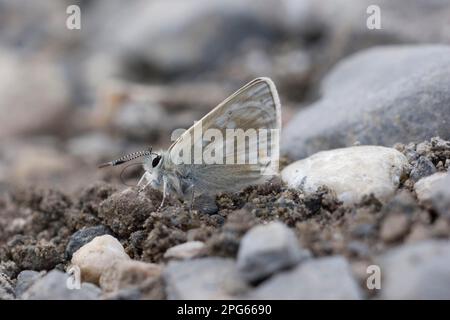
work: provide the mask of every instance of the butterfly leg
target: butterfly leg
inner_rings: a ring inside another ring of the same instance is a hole
[[[143,191],[151,182],[149,178],[148,180],[149,173],[147,172],[145,172],[142,176],[137,185],[137,187],[139,187],[138,191],[139,193]]]
[[[161,209],[163,206],[165,202],[166,196],[167,181],[166,177],[163,177],[163,198],[161,203],[158,209]]]

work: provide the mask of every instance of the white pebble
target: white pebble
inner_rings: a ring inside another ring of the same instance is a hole
[[[385,200],[394,194],[398,187],[402,176],[407,172],[408,162],[405,156],[395,149],[378,146],[356,146],[319,152],[307,158],[295,162],[285,168],[282,172],[282,179],[292,188],[301,188],[307,193],[314,193],[318,187],[325,185],[335,192],[339,199],[345,203],[354,203],[360,201],[363,195],[373,194],[381,200]]]
[[[100,276],[118,260],[126,260],[130,259],[128,255],[125,252],[123,247],[117,239],[109,235],[97,236],[91,241],[83,246],[74,253],[72,259],[72,264],[79,267],[81,272],[81,276],[84,281],[90,282],[98,284]]]

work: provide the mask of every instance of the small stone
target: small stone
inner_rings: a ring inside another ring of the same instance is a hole
[[[450,271],[449,267],[450,263],[450,241],[434,240],[428,240],[404,245],[390,250],[375,260],[380,264],[382,275],[382,287],[380,291],[380,298],[385,299],[398,299],[402,300],[407,299],[419,300],[426,299],[448,299],[450,296]]]
[[[84,227],[83,229],[79,230],[72,235],[66,247],[65,254],[67,260],[71,259],[74,252],[95,238],[95,237],[107,234],[111,235],[111,231],[106,227],[102,225],[91,227]]]
[[[264,279],[279,270],[294,266],[302,260],[310,257],[310,251],[300,248],[299,243],[293,231],[280,222],[272,222],[265,225],[258,225],[249,230],[244,236],[241,241],[238,253],[237,266],[239,271],[248,282],[253,282]]]
[[[338,256],[334,256],[324,258],[312,259],[298,265],[295,269],[278,274],[264,282],[247,296],[251,299],[271,299],[294,300],[327,299],[361,299],[361,293],[357,283],[352,274],[351,267],[345,258]]]
[[[204,300],[215,299],[230,299],[247,289],[236,268],[233,260],[225,258],[212,257],[207,258],[179,261],[171,261],[162,273],[166,284],[166,290],[168,299],[191,299],[195,300],[200,299]]]
[[[45,272],[39,272],[31,270],[25,270],[21,272],[20,272],[17,278],[16,284],[15,291],[17,297],[20,298],[25,291],[39,279],[44,276]]]
[[[414,189],[416,193],[418,198],[422,203],[430,206],[437,211],[440,215],[445,216],[450,216],[450,173],[445,173],[439,172],[427,177],[420,180],[414,185]]]
[[[383,221],[381,228],[380,235],[381,239],[386,242],[391,242],[396,241],[400,239],[409,231],[410,221],[409,217],[404,214],[396,213],[387,216]]]
[[[421,156],[413,166],[413,167],[410,173],[410,177],[413,181],[417,181],[424,177],[430,176],[431,175],[436,172],[436,168],[432,162],[430,160],[423,156]]]
[[[191,259],[199,255],[202,251],[204,247],[205,246],[203,242],[199,241],[189,241],[182,244],[174,246],[170,248],[165,252],[164,257],[164,258],[169,259],[181,259],[179,260],[187,259]]]
[[[160,265],[132,260],[118,260],[109,268],[104,271],[101,276],[99,282],[102,289],[109,292],[134,287],[139,285],[151,278],[155,278],[160,276],[162,269]]]
[[[94,300],[100,298],[101,290],[93,284],[87,283],[82,283],[80,289],[69,289],[67,285],[69,275],[58,270],[52,270],[43,277],[38,280],[26,291],[22,294],[22,299],[27,300]]]
[[[103,272],[112,267],[115,262],[119,260],[126,260],[130,259],[128,255],[125,252],[123,247],[117,239],[109,235],[96,236],[93,240],[83,246],[73,254],[72,260],[72,264],[78,266],[80,269],[83,281],[91,282],[97,284]]]
[[[335,192],[340,200],[348,204],[360,201],[364,195],[374,194],[379,200],[386,200],[394,194],[398,187],[401,179],[405,174],[409,165],[406,157],[395,149],[377,146],[356,146],[319,152],[305,159],[297,161],[286,167],[281,173],[283,181],[287,183],[289,187],[301,189],[308,193],[314,193],[320,186],[325,185]]]
[[[212,215],[218,212],[218,207],[216,203],[215,198],[205,194],[203,194],[194,198],[193,209],[198,211],[201,214],[207,214]]]

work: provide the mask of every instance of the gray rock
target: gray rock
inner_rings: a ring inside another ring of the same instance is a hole
[[[73,253],[83,246],[88,243],[96,237],[107,234],[112,235],[111,230],[105,226],[101,225],[91,227],[86,227],[76,232],[71,236],[69,241],[66,247],[65,254],[66,259],[71,260]]]
[[[387,200],[395,193],[403,176],[405,176],[409,165],[405,156],[395,149],[378,146],[356,146],[319,152],[305,159],[299,160],[284,168],[281,174],[283,180],[289,187],[302,189],[306,193],[315,192],[320,186],[325,185],[336,193],[338,199],[346,203],[354,203],[360,201],[364,195],[374,194],[379,200]]]
[[[300,248],[299,243],[293,231],[280,222],[272,222],[266,225],[258,225],[249,230],[244,236],[241,241],[238,253],[237,264],[238,270],[247,281],[254,282],[265,278],[279,270],[294,266],[301,261],[310,257],[310,251]]]
[[[385,299],[450,299],[450,241],[428,240],[420,242],[406,245],[390,250],[375,260],[380,264],[382,279],[382,285],[380,294],[380,298]]]
[[[195,197],[192,207],[193,209],[198,211],[201,214],[205,214],[212,215],[218,212],[218,206],[217,206],[215,197],[209,195],[203,194],[200,195]]]
[[[38,280],[22,295],[22,299],[29,300],[88,300],[99,299],[101,291],[97,286],[89,283],[82,283],[80,289],[68,289],[67,285],[68,275],[58,270],[53,270]]]
[[[164,280],[166,284],[167,299],[229,299],[245,290],[246,288],[243,281],[238,272],[232,259],[220,258],[212,257],[214,258],[207,258],[187,260],[179,262],[170,262],[163,272]]]
[[[450,114],[449,110],[450,100],[450,91],[447,85],[450,81],[450,75],[447,71],[450,67],[450,47],[442,45],[425,45],[421,46],[398,46],[380,47],[363,51],[343,60],[327,75],[322,84],[323,98],[300,112],[289,122],[282,135],[281,152],[296,160],[321,150],[353,145],[357,143],[390,146],[398,142],[423,141],[437,135],[445,139],[450,138]]]
[[[20,272],[17,278],[15,289],[15,291],[16,295],[19,299],[25,291],[29,289],[28,288],[45,274],[45,272],[39,272],[31,270],[25,270],[21,272]]]
[[[424,177],[429,176],[436,172],[436,168],[432,162],[427,158],[423,156],[420,156],[418,160],[413,164],[413,167],[410,173],[410,177],[413,181],[417,181]]]
[[[439,172],[424,178],[415,183],[414,188],[418,198],[422,203],[429,205],[439,213],[440,215],[450,217],[450,173]]]
[[[247,296],[251,299],[286,299],[290,300],[331,299],[362,299],[360,290],[356,281],[353,277],[349,263],[342,256],[334,256],[332,257],[322,258],[310,260],[298,265],[295,269],[278,274],[263,283]]]

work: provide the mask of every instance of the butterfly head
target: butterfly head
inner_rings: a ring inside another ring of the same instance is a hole
[[[157,153],[153,153],[148,156],[145,157],[143,165],[145,170],[151,172],[157,169],[161,166],[162,162],[162,154]]]

